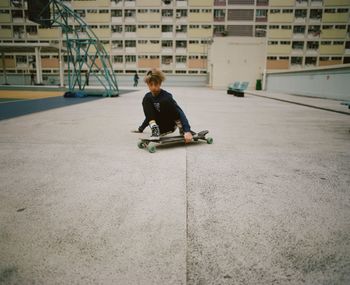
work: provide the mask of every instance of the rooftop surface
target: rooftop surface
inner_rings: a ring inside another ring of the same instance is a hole
[[[143,135],[130,132],[144,120],[141,101],[146,89],[135,89],[116,98],[64,98],[65,104],[58,104],[51,108],[38,108],[29,113],[21,112],[0,119],[0,283],[13,284],[350,284],[350,115],[266,98],[248,94],[243,98],[227,95],[225,91],[205,88],[165,88],[173,95],[186,114],[194,131],[209,130],[215,142],[210,145],[204,142],[160,147],[154,155],[137,147],[138,138]],[[15,111],[23,101],[0,103],[0,114],[10,109]],[[337,102],[343,112],[347,112],[347,107]],[[35,105],[43,101],[39,100],[29,101]],[[305,98],[305,104],[310,105],[310,98]],[[328,109],[335,101],[328,100]],[[146,130],[144,136],[151,133]]]

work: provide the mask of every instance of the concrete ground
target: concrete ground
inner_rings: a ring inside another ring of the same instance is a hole
[[[194,130],[209,129],[215,144],[198,143],[159,148],[155,154],[136,148],[139,134],[131,133],[143,120],[141,102],[145,88],[117,97],[94,100],[74,99],[85,103],[47,110],[0,121],[0,284],[288,284],[350,284],[350,116],[250,95],[240,98],[227,95],[225,91],[202,88],[175,88],[165,88],[172,93],[187,115]]]

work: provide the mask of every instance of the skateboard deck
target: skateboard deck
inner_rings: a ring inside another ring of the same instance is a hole
[[[157,140],[146,138],[140,138],[138,143],[138,147],[142,149],[145,148],[151,153],[154,153],[159,145],[163,145],[170,144],[185,142],[184,137],[183,135],[178,135],[176,136],[162,136]],[[206,141],[209,145],[213,143],[213,139],[211,137],[207,137],[205,136],[209,133],[208,129],[200,132],[193,135],[192,143],[197,141],[200,140]]]

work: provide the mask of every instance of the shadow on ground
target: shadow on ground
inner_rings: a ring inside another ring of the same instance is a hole
[[[27,100],[15,99],[17,100],[6,99],[7,102],[0,103],[0,120],[4,120],[13,118],[34,113],[59,108],[65,107],[77,104],[85,103],[105,98],[105,97],[94,96],[90,96],[82,98],[66,98],[62,96],[57,97],[43,98],[44,99]],[[121,95],[134,91],[132,90],[120,90],[120,95]]]

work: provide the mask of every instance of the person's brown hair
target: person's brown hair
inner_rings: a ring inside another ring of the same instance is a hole
[[[144,79],[145,83],[149,84],[150,83],[152,82],[161,84],[165,79],[165,76],[163,72],[158,69],[154,68],[153,68],[147,72],[145,77]]]

